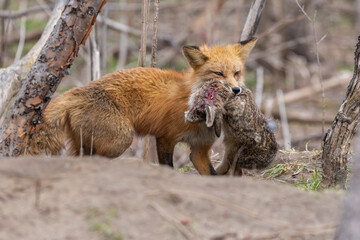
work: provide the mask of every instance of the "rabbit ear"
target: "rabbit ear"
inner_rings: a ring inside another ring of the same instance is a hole
[[[216,114],[216,110],[215,106],[208,105],[207,104],[205,108],[206,114],[206,123],[207,127],[214,127],[215,133],[217,137],[220,137],[221,133],[222,115],[220,114]]]
[[[215,117],[215,106],[206,105],[205,109],[206,115],[206,126],[208,127],[212,127],[214,123]]]
[[[215,117],[214,126],[215,133],[217,137],[220,137],[221,133],[222,118],[219,115]]]

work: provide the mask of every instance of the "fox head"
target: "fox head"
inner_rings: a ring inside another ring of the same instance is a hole
[[[236,44],[232,44],[224,46],[214,46],[209,48],[205,44],[199,47],[195,46],[183,46],[183,53],[193,71],[196,81],[196,86],[200,85],[209,79],[220,80],[227,84],[233,89],[235,94],[238,89],[240,92],[239,84],[245,82],[244,76],[245,68],[245,62],[248,56],[255,44],[257,40],[254,38]]]

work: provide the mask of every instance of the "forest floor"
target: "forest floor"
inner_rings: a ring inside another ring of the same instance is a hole
[[[304,191],[299,187],[308,188],[314,179],[315,169],[320,168],[318,152],[280,152],[275,163],[266,170],[258,171],[247,171],[244,177],[221,176],[217,177],[206,177],[193,174],[190,166],[177,171],[164,167],[146,164],[136,159],[109,160],[97,157],[87,158],[53,158],[47,157],[0,159],[0,239],[26,239],[30,240],[53,239],[92,239],[119,240],[123,239],[148,240],[205,239],[218,240],[259,239],[333,239],[341,211],[344,195],[342,191],[329,190],[315,191]],[[297,182],[305,182],[296,188],[293,184]]]

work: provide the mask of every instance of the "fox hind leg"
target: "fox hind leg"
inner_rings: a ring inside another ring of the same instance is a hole
[[[120,112],[117,107],[111,104],[103,104],[105,105],[100,107],[95,105],[91,107],[79,109],[73,113],[73,115],[70,114],[66,134],[68,138],[70,146],[70,153],[73,155],[79,155],[81,147],[84,151],[85,156],[90,154],[90,153],[107,157],[114,158],[119,156],[131,145],[135,132],[129,119]]]
[[[156,141],[157,149],[159,164],[171,166],[169,167],[173,168],[173,153],[175,145],[172,142],[165,138],[157,138]]]

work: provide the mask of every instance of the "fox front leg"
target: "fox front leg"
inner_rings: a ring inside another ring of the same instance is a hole
[[[201,175],[217,175],[217,173],[213,167],[210,160],[209,155],[209,150],[211,149],[211,145],[209,146],[203,146],[194,145],[190,146],[191,153],[190,154],[190,159],[196,169],[199,173]]]

